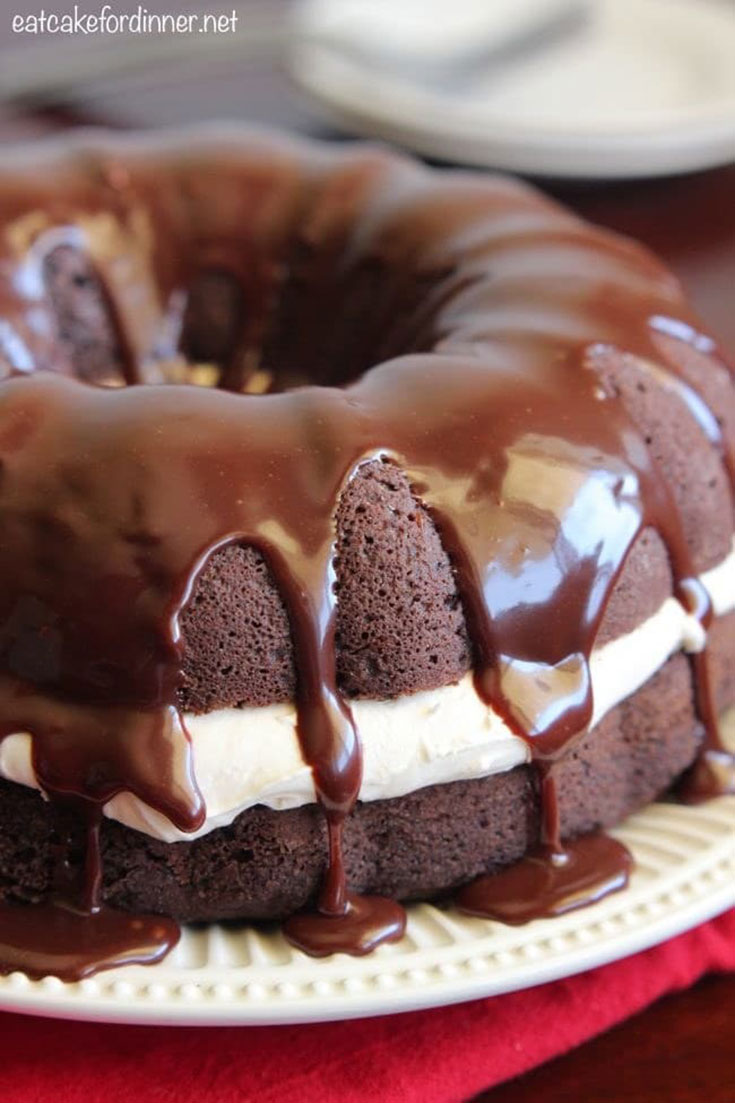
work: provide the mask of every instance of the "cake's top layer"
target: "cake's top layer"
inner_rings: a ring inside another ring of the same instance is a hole
[[[237,543],[255,547],[268,565],[287,613],[295,662],[299,736],[334,833],[327,908],[341,907],[338,826],[359,792],[361,754],[348,699],[338,685],[335,643],[335,517],[340,502],[369,470],[401,471],[442,537],[466,623],[477,690],[546,763],[587,726],[593,712],[588,659],[612,591],[637,536],[653,527],[667,546],[677,597],[706,622],[708,597],[695,576],[726,558],[734,526],[727,472],[734,473],[732,381],[712,342],[702,336],[674,281],[644,250],[587,226],[519,183],[458,173],[440,174],[382,152],[343,150],[251,137],[159,152],[109,140],[44,165],[0,174],[2,347],[10,376],[0,387],[0,579],[0,733],[32,732],[35,771],[45,789],[100,804],[127,789],[183,827],[197,827],[203,814],[177,704],[183,684],[181,626],[187,602],[212,552]],[[47,277],[53,250],[72,247],[88,253],[113,322],[104,369],[59,342]],[[100,384],[188,378],[181,351],[218,362],[208,373],[216,387],[86,387],[63,377],[64,368]],[[699,679],[702,715],[716,737],[703,662]],[[222,314],[213,281],[235,304]]]

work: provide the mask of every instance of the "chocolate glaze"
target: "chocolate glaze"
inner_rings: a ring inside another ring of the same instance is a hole
[[[0,183],[6,238],[0,291],[1,345],[10,375],[0,388],[0,736],[29,730],[39,784],[52,799],[78,798],[89,811],[93,841],[100,808],[116,793],[129,790],[188,831],[205,816],[176,699],[181,680],[180,617],[208,555],[229,542],[246,542],[261,550],[280,589],[291,623],[298,674],[298,734],[329,824],[329,855],[318,917],[296,917],[286,927],[289,938],[314,953],[363,951],[403,930],[395,904],[349,896],[341,855],[341,825],[357,799],[361,775],[360,739],[335,673],[334,514],[341,490],[364,462],[377,458],[402,467],[431,513],[453,562],[473,646],[476,690],[528,743],[543,775],[544,845],[553,879],[535,906],[553,910],[581,885],[590,898],[620,885],[624,863],[616,843],[592,841],[561,852],[552,764],[588,726],[593,712],[588,661],[607,601],[635,538],[649,524],[662,534],[670,555],[678,597],[705,624],[710,614],[706,593],[698,583],[670,488],[620,401],[603,387],[594,366],[601,350],[622,349],[665,371],[733,471],[718,423],[655,343],[660,329],[684,341],[702,341],[676,285],[645,252],[583,225],[518,184],[459,175],[442,178],[384,154],[340,154],[263,139],[217,151],[217,171],[180,151],[159,159],[125,147],[62,161],[52,196],[25,176]],[[63,240],[88,250],[114,310],[125,368],[119,383],[181,378],[181,364],[155,360],[172,308],[204,270],[228,271],[242,290],[247,315],[213,389],[184,386],[89,387],[62,375],[42,281],[43,257]],[[394,313],[402,323],[371,337],[341,378],[350,378],[378,352],[391,357],[343,389],[311,386],[275,394],[295,377],[322,378],[316,347],[329,329],[340,284],[376,264],[384,282],[376,311],[380,325]],[[297,302],[304,365],[276,361],[269,338],[292,240],[307,242],[312,285]],[[722,757],[704,658],[695,662],[708,753]],[[99,928],[114,921],[95,908],[99,868],[91,857],[85,905]],[[513,899],[539,867],[536,857],[503,882]],[[234,395],[264,370],[270,394]]]
[[[406,927],[406,915],[401,905],[394,901],[381,897],[348,893],[345,900],[343,911],[336,915],[324,911],[323,906],[318,912],[294,914],[283,925],[283,934],[293,945],[312,956],[321,957],[340,952],[358,956],[365,956],[383,942],[396,941],[402,937]]]
[[[72,884],[63,851],[59,856],[55,876],[55,889],[49,899],[31,906],[23,906],[7,902],[0,903],[0,973],[6,974],[19,970],[36,979],[51,974],[68,981],[77,981],[97,972],[127,964],[153,964],[166,956],[179,940],[180,932],[176,922],[166,917],[153,915],[133,915],[111,909],[101,903],[102,869],[99,838],[101,806],[74,797],[56,795],[60,807],[70,807],[86,821],[87,840],[83,882],[81,886]]]
[[[621,843],[603,834],[593,834],[566,842],[563,849],[558,851],[543,849],[491,876],[484,876],[463,887],[456,896],[457,907],[468,914],[493,919],[512,925],[522,925],[534,919],[558,916],[588,905],[626,887],[632,866],[632,856]]]
[[[162,959],[177,944],[180,932],[176,922],[166,917],[133,915],[104,907],[93,913],[75,907],[62,900],[27,906],[5,903],[0,906],[0,972],[6,974],[19,970],[34,978],[53,975],[67,981],[76,981],[100,971],[128,964],[153,964]]]

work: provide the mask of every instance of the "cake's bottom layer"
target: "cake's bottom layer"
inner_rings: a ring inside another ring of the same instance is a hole
[[[103,823],[102,836],[106,900],[124,909],[165,913],[183,920],[213,920],[233,917],[278,918],[297,910],[314,898],[325,865],[326,843],[323,817],[315,805],[278,812],[259,805],[241,814],[233,824],[188,843],[163,843],[113,822]],[[359,804],[345,828],[346,865],[351,888],[403,898],[430,898],[478,875],[516,860],[538,841],[539,801],[534,768],[521,766],[501,775],[426,788],[400,798]],[[694,758],[703,735],[693,707],[690,666],[686,657],[678,653],[642,689],[613,710],[555,767],[559,788],[563,834],[569,837],[613,824],[665,791]],[[0,868],[4,895],[30,901],[45,893],[62,845],[74,865],[82,862],[83,840],[78,823],[64,824],[36,792],[4,781],[0,785]]]

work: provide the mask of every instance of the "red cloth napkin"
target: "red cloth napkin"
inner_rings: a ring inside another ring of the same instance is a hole
[[[456,1103],[565,1051],[631,1015],[665,993],[687,987],[706,972],[735,970],[735,909],[686,934],[630,958],[575,977],[511,994],[437,1010],[340,1023],[287,1027],[237,1028],[168,1028],[63,1022],[8,1014],[0,1015],[0,1099],[5,1103],[207,1103],[303,1103]]]

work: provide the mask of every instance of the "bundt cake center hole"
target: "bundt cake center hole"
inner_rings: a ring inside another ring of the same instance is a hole
[[[279,263],[262,258],[236,272],[217,264],[200,268],[188,281],[188,287],[174,289],[163,304],[156,332],[146,336],[126,332],[134,323],[84,251],[72,244],[57,245],[44,259],[43,274],[48,301],[55,324],[59,367],[88,383],[117,386],[131,381],[188,383],[250,394],[281,393],[304,385],[347,386],[379,362],[407,353],[425,351],[435,340],[435,320],[441,298],[436,292],[448,275],[446,271],[415,272],[375,255],[343,262],[301,242]]]
[[[213,365],[216,370],[215,387],[252,394],[279,393],[305,385],[348,386],[373,366],[392,357],[429,348],[434,340],[432,293],[447,272],[420,275],[397,271],[382,258],[368,256],[350,264],[328,263],[317,252],[299,244],[289,260],[249,279],[215,267],[201,272],[191,284],[183,321],[181,351],[191,365]]]

